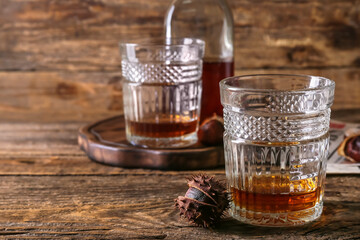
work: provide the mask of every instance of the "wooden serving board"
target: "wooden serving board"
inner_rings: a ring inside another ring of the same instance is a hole
[[[208,147],[198,144],[188,148],[180,149],[154,149],[137,147],[132,145],[126,141],[125,130],[125,125],[123,116],[117,116],[111,118],[105,119],[83,127],[79,130],[78,137],[78,142],[81,148],[91,160],[101,163],[114,166],[130,168],[146,168],[168,170],[193,170],[219,167],[224,165],[224,157],[223,146]]]

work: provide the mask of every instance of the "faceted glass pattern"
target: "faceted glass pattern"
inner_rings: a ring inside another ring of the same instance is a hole
[[[123,92],[123,98],[127,140],[135,145],[153,148],[179,148],[188,146],[197,142],[197,136],[196,132],[198,127],[202,85],[201,86],[202,64],[202,59],[204,52],[204,42],[197,39],[183,38],[185,39],[162,39],[142,40],[135,43],[126,43],[120,44],[120,50],[122,58]]]
[[[220,83],[222,104],[224,108],[224,122],[225,126],[224,141],[227,184],[232,197],[230,213],[233,217],[243,222],[256,225],[271,226],[287,226],[300,225],[318,218],[322,213],[324,187],[329,141],[330,106],[332,105],[335,85],[333,81],[321,77],[294,75],[252,75],[225,79]]]

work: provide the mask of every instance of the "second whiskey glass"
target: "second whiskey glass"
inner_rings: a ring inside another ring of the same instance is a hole
[[[198,39],[186,38],[165,38],[163,39],[152,39],[120,44],[120,51],[122,59],[123,93],[124,110],[127,140],[134,145],[153,148],[180,148],[189,146],[197,142],[197,132],[199,120],[202,84],[201,78],[202,72],[202,60],[204,53],[204,42]]]

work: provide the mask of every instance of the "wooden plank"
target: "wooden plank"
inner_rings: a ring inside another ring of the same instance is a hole
[[[360,123],[360,109],[354,110],[356,109],[338,109],[340,110],[333,111],[331,114],[331,118],[339,121],[356,123]]]
[[[0,109],[3,113],[0,119],[0,121],[52,121],[58,122],[62,120],[71,121],[82,121],[100,119],[123,113],[122,98],[119,73],[77,73],[55,72],[0,72]]]
[[[232,219],[227,217],[220,228],[212,231],[190,225],[184,221],[179,220],[178,214],[173,205],[173,199],[187,191],[183,173],[171,176],[156,174],[154,175],[134,176],[130,175],[124,176],[63,176],[0,176],[0,234],[6,238],[66,238],[77,239],[81,238],[132,239],[255,239],[263,238],[276,239],[308,238],[325,239],[336,239],[344,237],[348,239],[360,238],[359,211],[360,204],[358,198],[360,191],[354,182],[358,181],[358,177],[328,177],[325,197],[324,212],[320,220],[302,227],[285,229],[271,228],[263,228],[242,224]],[[222,179],[225,175],[217,175]]]
[[[336,84],[335,91],[335,99],[332,108],[334,110],[360,108],[360,68],[333,68],[327,69],[329,68],[321,68],[317,69],[286,69],[282,70],[276,69],[269,69],[247,70],[237,70],[235,75],[260,74],[302,74],[309,75],[322,76],[334,80]]]
[[[39,121],[38,123],[34,122],[18,122],[0,123],[0,175],[99,175],[108,174],[112,175],[129,173],[134,174],[151,174],[151,170],[135,169],[131,170],[127,169],[110,167],[92,162],[86,156],[79,148],[77,141],[77,134],[80,127],[85,125],[85,122],[78,122],[46,123]],[[350,122],[360,122],[360,109],[356,110],[342,110],[333,112],[334,119]],[[224,173],[223,168],[218,168],[215,173]],[[172,175],[177,173],[169,171],[165,173]]]
[[[84,123],[10,123],[2,123],[0,126],[0,175],[102,175],[106,174],[110,175],[123,174],[151,174],[151,170],[137,169],[127,170],[127,169],[112,167],[93,162],[81,151],[78,145],[77,140],[78,130]],[[223,167],[216,171],[223,173]],[[177,172],[170,172],[166,173],[172,175]]]
[[[74,71],[118,71],[120,63],[117,44],[119,40],[128,38],[135,35],[143,37],[158,36],[162,31],[163,16],[167,6],[168,1],[156,1],[152,2],[146,1],[85,1],[74,0],[65,2],[60,0],[50,2],[41,0],[31,1],[14,1],[4,0],[0,9],[0,43],[0,69],[7,70],[25,70],[54,69]]]
[[[89,1],[73,0],[69,1],[17,0],[19,1],[2,0],[0,10],[0,70],[55,70],[78,71],[118,71],[120,66],[117,41],[138,37],[160,36],[163,31],[163,18],[170,1],[165,0],[147,1],[149,0]],[[235,24],[235,49],[236,69],[327,67],[342,67],[347,66],[360,67],[360,22],[359,18],[360,10],[360,4],[358,0],[335,1],[318,0],[314,1],[295,1],[289,0],[273,1],[229,0],[233,12]]]
[[[112,73],[92,72],[83,73],[61,72],[0,72],[0,112],[1,110],[0,122],[27,122],[31,121],[40,122],[59,122],[63,121],[72,122],[91,122],[123,113],[121,82],[121,74],[117,72]],[[336,81],[335,101],[332,109],[347,109],[360,108],[360,68],[326,68],[324,69],[303,69],[281,70],[277,69],[247,70],[237,70],[236,75],[264,73],[279,73],[308,74],[324,76]]]
[[[360,21],[359,17],[360,7],[360,2],[355,0],[351,1],[288,1],[230,1],[234,15],[235,29],[236,69],[247,68],[292,68],[341,66],[359,66],[360,52]]]
[[[92,121],[122,113],[122,101],[121,90],[115,84],[120,78],[120,60],[117,47],[117,41],[131,38],[135,36],[147,37],[161,34],[163,16],[169,2],[165,0],[149,1],[145,0],[93,1],[81,1],[77,0],[65,1],[21,0],[15,1],[5,0],[0,2],[0,70],[30,70],[36,72],[0,72],[0,122],[17,121],[57,122],[62,121]],[[335,1],[295,1],[287,0],[271,2],[243,0],[239,1],[229,1],[234,13],[235,24],[236,62],[237,74],[258,73],[293,73],[322,75],[336,80],[337,84],[334,109],[347,108],[345,109],[360,108],[359,54],[359,20],[360,4],[357,0]]]

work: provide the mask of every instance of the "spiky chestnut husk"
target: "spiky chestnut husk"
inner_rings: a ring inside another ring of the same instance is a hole
[[[228,194],[224,185],[213,177],[210,177],[206,175],[201,174],[192,177],[188,180],[188,184],[189,188],[184,196],[179,196],[175,201],[175,205],[180,211],[180,216],[182,216],[191,222],[197,225],[202,226],[206,228],[212,228],[216,226],[219,222],[224,213],[224,211],[228,208],[229,204]]]

